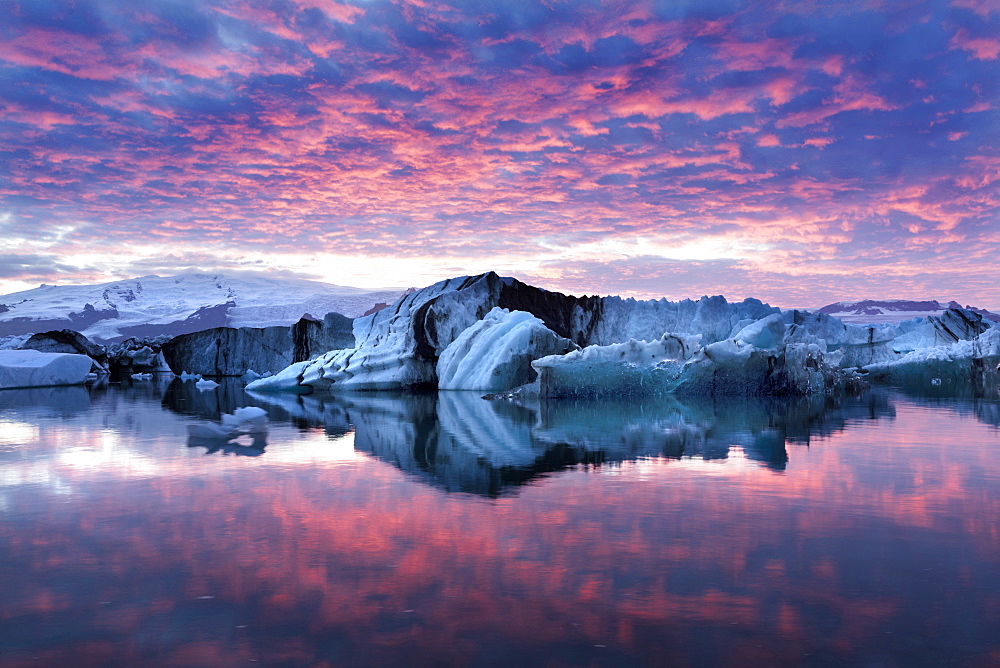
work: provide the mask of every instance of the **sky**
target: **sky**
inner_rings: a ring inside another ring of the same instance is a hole
[[[984,307],[1000,307],[1000,3],[995,1],[659,0],[610,2],[537,0],[7,0],[0,2],[0,294],[47,284],[91,283],[150,274],[254,271],[364,287],[425,285],[444,278],[492,270],[560,292],[678,299],[717,294],[797,307],[864,298],[944,298]]]

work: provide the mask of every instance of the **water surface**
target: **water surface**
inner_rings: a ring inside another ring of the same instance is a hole
[[[766,665],[977,665],[1000,663],[1000,408],[996,399],[925,398],[880,392],[842,400],[559,402],[521,406],[456,392],[413,396],[358,394],[338,397],[250,396],[234,381],[206,393],[176,379],[97,387],[0,392],[0,664],[292,665],[427,664],[460,665]],[[267,408],[271,420],[267,439],[243,437],[229,444],[189,441],[187,426],[217,424],[221,414],[249,404]]]

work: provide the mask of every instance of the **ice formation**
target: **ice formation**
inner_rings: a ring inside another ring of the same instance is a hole
[[[579,346],[618,344],[630,340],[656,340],[669,331],[682,331],[682,325],[696,328],[706,341],[718,341],[731,332],[779,310],[752,299],[731,305],[723,297],[706,297],[696,301],[638,301],[616,297],[573,297],[543,290],[491,273],[451,279],[405,295],[388,308],[354,321],[355,347],[330,352],[313,361],[295,364],[267,379],[260,379],[247,386],[256,391],[312,391],[332,388],[362,390],[397,389],[438,385],[438,360],[448,346],[496,307],[533,314],[554,334]],[[473,389],[455,385],[452,389]]]
[[[864,370],[869,373],[872,379],[896,385],[924,387],[930,386],[953,390],[971,389],[982,390],[1000,383],[1000,327],[993,327],[970,339],[962,339],[946,345],[929,346],[908,351],[896,359],[866,366]]]
[[[744,326],[731,337],[700,346],[701,335],[665,334],[659,341],[593,346],[565,355],[542,358],[532,364],[539,373],[538,385],[530,391],[541,396],[587,396],[677,394],[707,396],[720,395],[795,395],[821,392],[851,378],[834,368],[841,355],[827,356],[825,349],[817,343],[793,343],[784,341],[787,330],[782,313],[775,313]]]
[[[176,371],[184,369],[210,376],[241,376],[249,367],[266,372],[280,370],[295,362],[310,359],[329,350],[353,345],[353,320],[337,313],[329,313],[320,321],[304,318],[291,326],[277,326],[261,328],[243,327],[239,328],[219,327],[174,337],[162,345],[163,356],[168,366]]]
[[[354,321],[354,346],[289,366],[273,376],[252,381],[247,388],[256,391],[389,390],[428,386],[441,389],[504,392],[538,377],[519,393],[543,396],[595,396],[661,394],[704,395],[803,395],[861,386],[870,379],[922,378],[933,365],[952,364],[949,374],[936,373],[933,377],[990,382],[996,363],[991,361],[997,329],[979,313],[965,309],[948,309],[941,314],[890,325],[849,324],[827,314],[792,310],[783,312],[753,299],[731,304],[721,297],[705,297],[696,301],[640,301],[610,297],[573,297],[543,290],[491,273],[447,280],[406,295],[389,308]]]
[[[501,391],[533,381],[537,375],[531,367],[531,361],[552,354],[563,354],[578,348],[573,342],[554,333],[538,318],[524,311],[510,311],[495,306],[483,319],[472,324],[442,351],[437,363],[438,389],[473,390],[491,392]]]
[[[48,353],[31,350],[0,350],[0,389],[52,386],[82,384],[87,380],[92,364],[91,358],[85,355],[64,353]]]

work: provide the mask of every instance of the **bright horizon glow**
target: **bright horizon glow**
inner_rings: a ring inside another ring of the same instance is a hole
[[[641,298],[754,297],[776,305],[815,306],[839,300],[944,298],[983,307],[1000,306],[1000,286],[992,272],[1000,248],[1000,6],[983,0],[879,1],[833,5],[798,2],[647,0],[543,3],[383,0],[152,0],[141,7],[97,0],[11,1],[0,8],[0,295],[47,284],[98,283],[150,274],[255,271],[361,287],[419,287],[453,276],[495,271],[549,289],[575,294],[616,294]]]

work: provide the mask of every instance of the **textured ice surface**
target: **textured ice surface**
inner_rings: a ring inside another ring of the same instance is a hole
[[[1000,327],[992,327],[972,339],[958,341],[945,345],[930,346],[908,352],[893,360],[869,365],[865,367],[872,379],[898,385],[924,389],[936,386],[948,390],[984,389],[1000,385]]]
[[[603,346],[593,345],[565,355],[553,355],[536,360],[533,365],[539,376],[538,392],[542,396],[593,396],[661,394],[671,392],[677,377],[686,362],[699,347],[700,336],[666,335],[656,341],[650,342],[631,340],[625,343]]]
[[[501,391],[533,381],[536,375],[531,366],[533,360],[552,354],[562,354],[577,349],[576,344],[554,333],[537,317],[522,311],[510,311],[496,307],[483,318],[465,329],[441,354],[437,363],[438,388],[450,390],[473,390],[491,392]]]
[[[257,380],[248,385],[248,389],[259,391],[294,390],[299,386],[315,389],[326,389],[335,384],[343,389],[382,390],[437,384],[436,366],[440,353],[465,330],[482,318],[496,305],[502,279],[493,275],[449,279],[406,295],[389,307],[371,315],[356,319],[354,324],[355,348],[329,352],[307,365],[294,365],[270,378]]]
[[[92,366],[92,359],[86,355],[62,353],[47,353],[31,350],[0,350],[0,389],[51,386],[81,384],[85,382]]]
[[[549,356],[532,364],[539,372],[537,394],[548,397],[584,397],[673,394],[704,396],[796,395],[822,392],[838,382],[845,381],[853,375],[837,371],[824,357],[823,350],[816,344],[777,344],[775,349],[759,349],[740,336],[762,343],[780,335],[775,331],[784,327],[779,317],[761,325],[742,330],[737,338],[715,342],[698,348],[693,340],[668,335],[656,343],[636,342],[606,346],[594,346],[561,357]]]
[[[557,335],[582,346],[623,343],[632,339],[657,341],[667,332],[677,332],[683,336],[696,335],[709,342],[729,337],[747,325],[779,310],[752,299],[731,305],[723,297],[705,297],[696,301],[638,301],[616,297],[572,297],[535,288],[512,279],[490,274],[449,279],[404,296],[387,309],[355,321],[355,348],[325,354],[309,365],[252,383],[248,389],[265,390],[327,389],[333,386],[346,389],[393,389],[438,384],[438,359],[449,345],[496,307],[532,313]],[[461,365],[452,357],[448,366]]]
[[[393,390],[421,386],[501,392],[529,377],[526,362],[539,374],[535,390],[545,396],[597,396],[639,394],[741,395],[817,393],[858,382],[858,368],[898,363],[906,353],[973,340],[992,326],[982,315],[965,309],[950,309],[937,316],[920,318],[894,325],[862,325],[846,323],[824,313],[782,311],[752,299],[733,304],[718,296],[678,302],[565,296],[491,274],[446,280],[405,296],[390,307],[354,322],[355,347],[325,354],[312,362],[294,365],[272,377],[252,382],[249,389],[305,391],[327,389]],[[579,351],[545,356],[547,344],[568,349],[567,340],[581,347]]]

